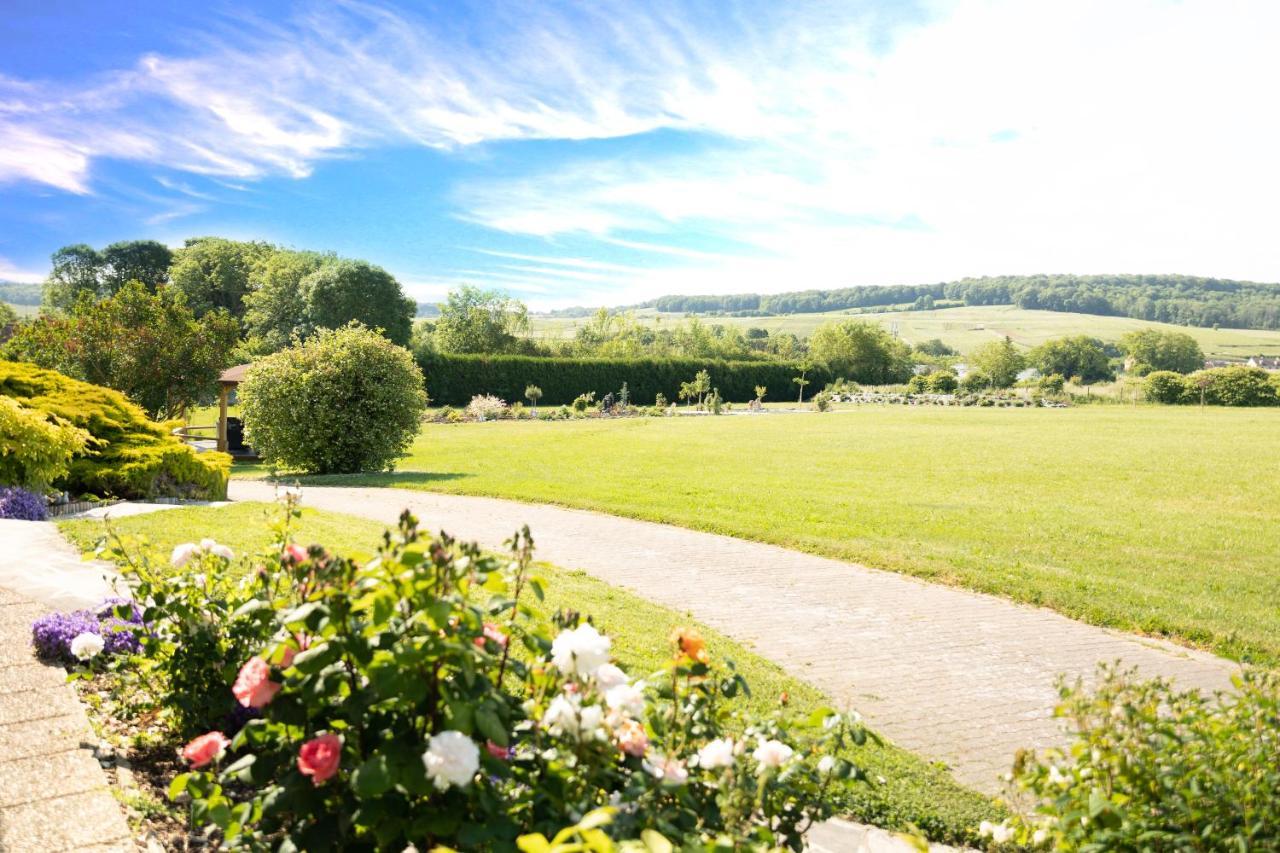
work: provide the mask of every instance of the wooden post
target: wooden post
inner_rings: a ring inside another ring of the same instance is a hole
[[[217,451],[226,452],[228,448],[228,404],[229,388],[226,383],[219,383],[219,418],[217,428]]]

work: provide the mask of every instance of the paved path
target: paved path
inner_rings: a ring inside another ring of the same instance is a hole
[[[860,711],[875,729],[912,752],[947,763],[960,781],[980,791],[997,794],[1017,748],[1063,744],[1063,735],[1051,716],[1058,673],[1091,677],[1098,662],[1120,659],[1147,674],[1171,677],[1184,687],[1227,688],[1234,664],[1209,654],[1079,623],[1047,610],[768,545],[670,526],[551,506],[385,488],[308,487],[303,490],[304,505],[371,518],[389,524],[408,506],[425,526],[495,547],[523,523],[531,527],[540,560],[587,573],[684,612],[757,650],[843,705]],[[232,500],[273,500],[274,485],[256,481],[232,481]]]

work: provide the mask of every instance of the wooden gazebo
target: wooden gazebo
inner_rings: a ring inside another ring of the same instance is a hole
[[[217,450],[221,452],[229,452],[238,457],[252,457],[256,456],[251,449],[246,447],[240,442],[238,447],[232,448],[228,434],[228,406],[230,394],[242,381],[251,365],[247,364],[242,364],[229,368],[222,372],[218,380],[219,413],[217,427]]]

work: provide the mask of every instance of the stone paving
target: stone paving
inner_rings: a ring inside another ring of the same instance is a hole
[[[1064,744],[1064,736],[1051,716],[1058,673],[1090,679],[1098,663],[1120,659],[1149,676],[1168,676],[1184,687],[1227,689],[1236,665],[1210,654],[1076,622],[1051,611],[764,544],[658,524],[545,505],[383,488],[305,487],[302,504],[392,523],[407,506],[425,526],[496,548],[522,524],[530,525],[540,560],[587,573],[684,612],[749,646],[820,689],[841,705],[860,711],[878,732],[919,755],[947,763],[961,782],[986,793],[996,793],[1017,749]],[[275,487],[266,482],[232,481],[232,500],[273,500]]]

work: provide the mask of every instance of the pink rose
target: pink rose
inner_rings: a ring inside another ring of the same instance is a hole
[[[489,622],[485,622],[483,628],[483,636],[475,638],[475,644],[479,647],[484,648],[486,640],[490,640],[500,647],[505,648],[508,643],[508,638],[499,628],[495,623]]]
[[[500,746],[489,739],[486,743],[486,749],[491,756],[500,760],[509,760],[512,756],[512,750],[507,747]]]
[[[343,742],[339,736],[332,734],[323,734],[301,745],[298,760],[298,766],[301,773],[312,777],[313,784],[319,785],[334,775],[339,767]]]
[[[188,761],[193,769],[201,768],[220,758],[230,744],[230,740],[221,732],[214,731],[199,736],[183,747],[181,754],[184,759]]]
[[[292,646],[283,646],[281,654],[281,663],[280,665],[282,669],[290,667],[298,651]]]
[[[290,544],[285,547],[282,557],[284,561],[299,564],[309,559],[307,549],[297,544]]]
[[[639,757],[644,755],[648,745],[647,735],[642,725],[635,720],[625,720],[615,731],[615,741],[620,750],[626,754]]]
[[[259,657],[253,657],[243,665],[232,688],[233,693],[242,706],[256,708],[261,708],[270,703],[282,685],[269,679],[270,667],[266,661]]]

